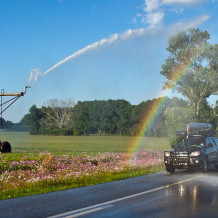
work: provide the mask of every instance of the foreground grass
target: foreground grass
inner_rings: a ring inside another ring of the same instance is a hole
[[[66,154],[64,155],[53,155],[50,153],[46,153],[22,155],[17,155],[13,161],[12,155],[9,159],[7,154],[1,155],[0,160],[0,199],[5,199],[18,197],[54,191],[96,184],[128,178],[137,176],[144,175],[163,170],[162,152],[148,151],[135,152],[137,153],[102,153],[94,156],[85,154],[79,155]]]
[[[72,180],[66,180],[61,183],[57,184],[48,183],[44,184],[46,186],[37,185],[33,187],[28,187],[16,189],[13,188],[9,190],[5,191],[0,191],[0,200],[2,200],[14,198],[27,196],[51,192],[64,190],[68,189],[81,187],[86,186],[94,185],[102,183],[109,182],[131,178],[133,177],[146,175],[162,171],[164,170],[164,166],[159,168],[153,169],[147,169],[136,171],[128,171],[120,173],[108,175],[104,177],[94,177],[96,178],[91,177],[91,176],[84,179],[83,178],[73,182]]]
[[[35,153],[44,152],[48,152],[62,154],[70,152],[77,154],[84,152],[91,154],[96,154],[100,152],[114,152],[112,153],[121,152],[127,152],[142,149],[157,151],[163,151],[169,148],[169,142],[167,138],[143,137],[138,138],[129,136],[34,136],[27,133],[5,133],[1,136],[1,140],[9,141],[11,143],[13,152],[37,152]],[[140,145],[135,144],[134,141],[140,141]]]

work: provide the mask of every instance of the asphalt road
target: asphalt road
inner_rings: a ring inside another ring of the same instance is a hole
[[[211,169],[210,173],[204,175],[198,171],[177,171],[172,175],[165,172],[128,179],[91,186],[68,190],[13,199],[0,201],[0,217],[52,217],[114,217],[162,217],[218,217],[218,170]]]

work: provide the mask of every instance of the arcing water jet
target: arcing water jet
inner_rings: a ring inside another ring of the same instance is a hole
[[[121,34],[113,34],[111,37],[102,39],[94,43],[89,45],[82,49],[81,49],[57,63],[46,71],[42,73],[37,69],[33,69],[30,74],[30,76],[28,82],[30,85],[31,86],[36,83],[39,79],[40,76],[44,76],[45,75],[56,68],[68,61],[76,57],[85,53],[90,50],[95,49],[97,49],[104,45],[109,45],[114,42],[118,40],[124,40],[133,35],[138,36],[140,36],[144,34],[146,29],[142,28],[141,29],[137,29],[133,30],[130,29]]]

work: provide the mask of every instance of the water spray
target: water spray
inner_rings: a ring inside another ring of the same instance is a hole
[[[3,112],[5,112],[11,105],[17,101],[20,97],[25,95],[28,88],[32,88],[30,86],[26,86],[23,92],[15,93],[5,93],[4,89],[1,89],[1,93],[0,94],[1,98],[1,102],[0,106],[1,110],[0,112],[1,118],[1,130],[3,133],[4,128],[3,127],[3,120],[2,116]],[[1,142],[1,139],[0,141],[0,152],[2,153],[6,153],[11,152],[11,146],[9,142],[5,141]],[[12,97],[12,98],[4,102],[3,101],[3,97]],[[3,110],[3,105],[8,105],[6,106]]]
[[[38,81],[40,76],[44,76],[48,73],[66,62],[83,54],[89,51],[90,50],[97,49],[105,45],[109,45],[114,42],[118,40],[122,41],[125,40],[131,36],[135,36],[137,37],[141,36],[145,34],[146,30],[145,28],[141,28],[139,29],[133,29],[135,30],[130,29],[121,34],[114,34],[107,38],[102,39],[81,49],[77,51],[71,55],[65,58],[61,61],[57,63],[50,68],[44,72],[40,72],[40,70],[38,69],[34,69],[31,71],[28,83],[32,86]]]

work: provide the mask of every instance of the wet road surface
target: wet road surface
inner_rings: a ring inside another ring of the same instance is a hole
[[[47,217],[51,216],[60,217],[218,217],[218,171],[212,168],[209,174],[203,174],[198,171],[177,171],[172,175],[165,172],[112,182],[86,187],[26,197],[0,201],[0,217]]]

